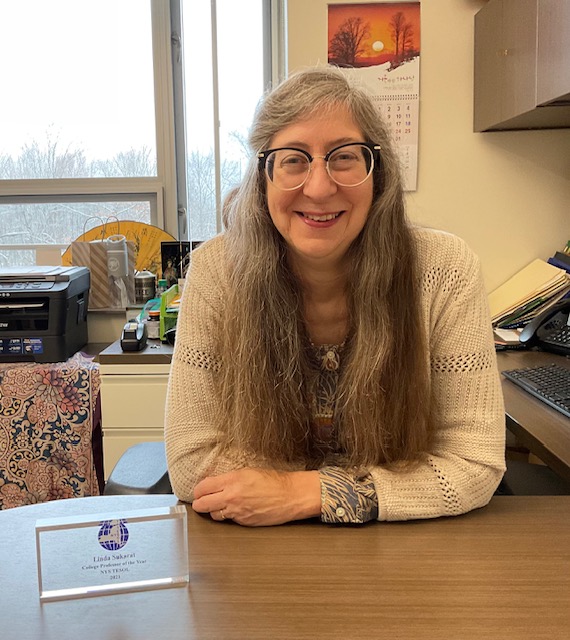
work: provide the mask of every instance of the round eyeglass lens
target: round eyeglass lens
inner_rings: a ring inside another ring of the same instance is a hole
[[[269,178],[277,187],[283,190],[292,190],[301,186],[307,178],[310,168],[310,162],[308,157],[299,151],[291,149],[280,149],[273,152],[267,157],[266,164],[266,171]]]
[[[328,173],[335,182],[342,186],[357,186],[363,183],[369,176],[373,168],[373,154],[369,147],[362,144],[350,144],[341,147],[333,152],[328,159],[327,166]]]

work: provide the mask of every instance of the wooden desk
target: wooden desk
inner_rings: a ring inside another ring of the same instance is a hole
[[[561,476],[570,481],[570,419],[529,394],[501,376],[504,397],[507,428],[519,438],[520,442]],[[554,363],[570,368],[570,358],[544,352],[524,351],[505,351],[497,354],[499,371]]]
[[[567,638],[570,625],[570,497],[495,497],[488,507],[459,517],[401,523],[372,523],[359,527],[340,527],[311,521],[269,528],[247,529],[230,522],[216,523],[189,510],[188,524],[190,583],[188,587],[39,604],[33,527],[37,518],[175,504],[174,496],[112,496],[59,501],[0,512],[0,635],[7,640],[70,640],[75,638],[103,640],[268,640],[370,639],[435,640],[561,640]]]

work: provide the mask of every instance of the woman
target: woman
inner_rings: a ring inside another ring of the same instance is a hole
[[[385,128],[368,96],[331,67],[302,72],[281,83],[259,107],[249,140],[256,155],[238,192],[228,202],[228,230],[195,250],[180,312],[168,393],[165,437],[171,482],[177,496],[217,520],[231,519],[243,525],[269,525],[318,516],[325,522],[361,523],[372,519],[397,520],[456,515],[487,504],[504,472],[504,415],[486,299],[477,259],[461,240],[448,234],[412,227],[406,219],[398,163]]]

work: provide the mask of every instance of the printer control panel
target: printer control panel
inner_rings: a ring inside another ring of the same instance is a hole
[[[4,296],[9,295],[9,291],[43,291],[51,289],[55,283],[51,282],[45,282],[35,281],[27,282],[0,282],[0,297],[4,292]]]

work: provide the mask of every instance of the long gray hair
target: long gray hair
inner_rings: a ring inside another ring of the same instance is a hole
[[[381,145],[381,162],[375,169],[373,202],[364,228],[349,249],[348,289],[349,331],[342,357],[342,368],[336,400],[335,422],[342,455],[335,457],[334,463],[349,466],[415,461],[427,450],[431,436],[427,418],[429,386],[426,346],[419,309],[419,279],[412,233],[406,218],[399,164],[383,121],[367,93],[346,78],[346,74],[330,66],[298,72],[268,94],[258,108],[249,137],[254,157],[240,188],[227,206],[228,279],[230,283],[224,327],[219,346],[223,364],[219,384],[221,402],[220,429],[228,446],[236,445],[272,461],[273,465],[304,461],[309,468],[332,461],[312,458],[309,396],[316,373],[305,323],[301,285],[288,263],[286,244],[272,223],[266,201],[266,176],[257,168],[256,152],[269,148],[276,133],[293,123],[342,106],[348,108],[366,141]]]

